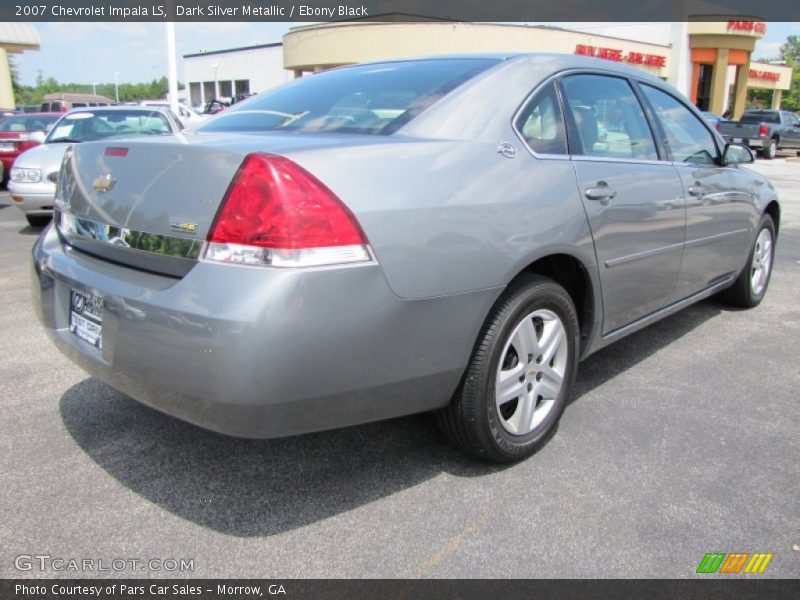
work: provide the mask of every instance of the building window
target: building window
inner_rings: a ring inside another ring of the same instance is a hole
[[[232,81],[219,81],[220,92],[220,96],[223,97],[228,98],[232,96]]]
[[[243,94],[250,94],[250,84],[249,80],[235,80],[235,93],[236,97],[237,97]]]
[[[208,102],[210,100],[216,98],[215,81],[207,81],[203,83],[204,101]]]

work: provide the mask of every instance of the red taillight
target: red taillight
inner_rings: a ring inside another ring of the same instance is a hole
[[[761,124],[759,130],[759,136],[761,137],[765,137],[769,134],[769,129],[767,125],[765,124]]]
[[[128,148],[122,147],[109,147],[105,149],[104,155],[110,157],[123,157],[127,156],[128,152]]]
[[[262,154],[251,154],[246,157],[233,180],[208,236],[209,247],[207,258],[224,262],[237,262],[247,264],[281,264],[285,266],[300,266],[369,260],[366,237],[352,214],[336,195],[314,176],[297,164],[285,157]],[[268,249],[265,253],[256,249]]]

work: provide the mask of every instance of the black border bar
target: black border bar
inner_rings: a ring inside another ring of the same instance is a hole
[[[350,580],[238,580],[186,579],[168,580],[146,579],[0,579],[0,597],[4,600],[85,600],[92,597],[107,600],[247,600],[258,598],[297,600],[465,600],[570,600],[585,598],[596,600],[641,599],[766,600],[800,597],[800,580],[741,578],[698,578],[675,580],[588,580],[404,580],[400,579]]]
[[[0,21],[81,21],[86,22],[167,21],[185,22],[206,21],[290,21],[325,22],[364,18],[381,21],[418,21],[431,20],[510,22],[613,22],[711,20],[733,20],[753,18],[769,21],[789,22],[800,21],[800,3],[795,0],[705,0],[575,0],[561,2],[549,0],[285,0],[1,0],[0,5]]]

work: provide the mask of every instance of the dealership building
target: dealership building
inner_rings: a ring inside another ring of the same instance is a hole
[[[489,52],[555,52],[588,55],[630,65],[670,82],[701,108],[721,115],[729,110],[736,119],[745,108],[748,88],[772,90],[772,108],[780,107],[782,91],[790,88],[792,69],[782,65],[756,62],[751,58],[756,42],[765,35],[768,24],[758,20],[723,20],[670,23],[628,23],[572,24],[570,28],[536,25],[472,23],[431,20],[409,21],[401,16],[395,21],[355,20],[296,27],[283,36],[283,42],[185,55],[184,68],[192,104],[200,105],[212,98],[229,98],[244,93],[258,93],[290,79],[343,65],[380,60],[448,53]]]

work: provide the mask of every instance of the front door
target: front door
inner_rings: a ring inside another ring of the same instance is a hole
[[[754,197],[740,177],[740,167],[720,167],[720,151],[707,124],[691,112],[681,101],[664,91],[642,83],[641,90],[652,106],[664,130],[665,140],[677,172],[681,178],[686,196],[686,240],[682,268],[677,291],[680,297],[689,296],[740,270],[750,245]]]

